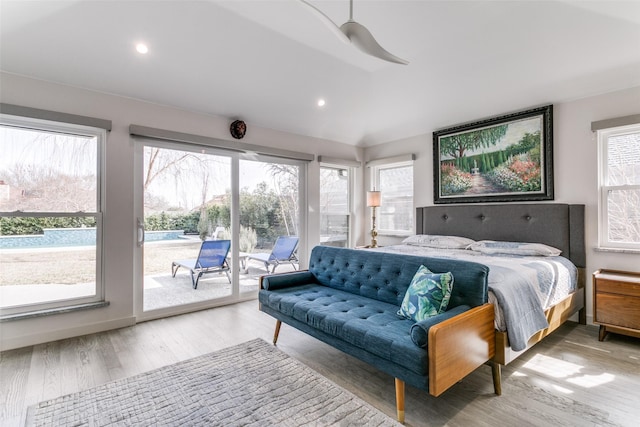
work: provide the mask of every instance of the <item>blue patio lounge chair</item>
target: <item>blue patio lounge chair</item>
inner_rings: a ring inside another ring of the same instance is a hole
[[[296,254],[299,238],[294,236],[279,236],[271,252],[272,253],[254,253],[247,256],[248,260],[254,259],[263,262],[268,273],[274,273],[277,266],[283,264],[292,264],[295,270],[298,259]],[[271,271],[268,270],[271,265],[272,267]]]
[[[190,270],[193,288],[197,289],[199,279],[203,274],[213,272],[224,272],[231,284],[231,279],[229,273],[230,268],[226,258],[230,250],[231,240],[208,240],[203,241],[197,259],[190,259],[175,261],[172,262],[172,276],[175,277],[177,271],[181,266]]]

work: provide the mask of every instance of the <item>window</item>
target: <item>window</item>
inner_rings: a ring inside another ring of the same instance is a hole
[[[607,248],[640,249],[640,124],[598,130],[599,161],[599,246]]]
[[[407,235],[413,232],[414,226],[413,185],[413,160],[385,162],[381,160],[369,163],[372,170],[372,181],[374,188],[381,191],[381,205],[378,211],[378,232],[382,235]]]
[[[351,190],[353,171],[353,167],[334,165],[320,165],[320,244],[329,246],[350,247],[351,211]]]
[[[106,134],[105,130],[92,127],[3,115],[0,119],[0,144],[3,152],[0,158],[0,270],[0,309],[3,316],[102,301],[103,297],[100,268],[102,224],[101,179],[102,146]]]

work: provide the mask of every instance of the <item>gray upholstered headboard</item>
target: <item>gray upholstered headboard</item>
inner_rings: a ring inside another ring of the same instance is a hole
[[[544,243],[562,250],[562,255],[568,258],[578,267],[586,267],[584,205],[576,205],[549,203],[539,204],[464,205],[429,206],[417,208],[416,217],[416,233],[464,236],[476,240],[493,240]]]

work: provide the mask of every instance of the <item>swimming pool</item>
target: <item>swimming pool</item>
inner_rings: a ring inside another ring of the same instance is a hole
[[[86,227],[84,228],[53,228],[43,229],[43,234],[37,235],[0,236],[0,249],[50,248],[61,247],[86,246],[94,246],[96,243],[96,227]],[[184,234],[183,230],[165,230],[161,231],[149,231],[145,232],[145,241],[148,242],[183,239]]]

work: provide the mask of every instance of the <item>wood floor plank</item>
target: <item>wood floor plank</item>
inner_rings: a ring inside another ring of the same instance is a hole
[[[34,346],[33,349],[26,388],[24,402],[24,406],[32,405],[44,400],[47,395],[52,396],[56,396],[60,395],[60,382],[59,378],[60,372],[60,363],[59,342],[52,342]]]
[[[132,376],[143,371],[143,361],[132,353],[134,349],[129,345],[127,338],[131,333],[130,329],[134,329],[134,326],[110,331],[104,333],[111,344],[116,357],[118,361],[118,366],[111,367],[110,374],[112,380]]]
[[[104,364],[104,368],[106,372],[107,381],[111,381],[123,377],[123,372],[121,363],[109,334],[105,333],[96,335],[97,341],[97,349]]]
[[[415,427],[448,426],[492,426],[503,425],[532,426],[567,425],[636,426],[640,415],[640,393],[633,393],[640,389],[640,339],[610,334],[604,342],[598,342],[596,327],[568,323],[503,369],[503,396],[494,395],[490,368],[484,365],[436,399],[424,391],[407,386],[405,395],[406,425]],[[0,353],[0,426],[23,426],[27,406],[109,381],[130,376],[256,338],[270,342],[276,320],[257,310],[257,301],[249,302],[141,323],[135,326]],[[395,390],[393,378],[287,325],[283,325],[278,343],[279,348],[373,405],[391,417],[395,417]]]
[[[0,358],[0,390],[0,421],[3,419],[14,419],[23,413],[25,397],[33,348],[29,347],[3,352]]]

